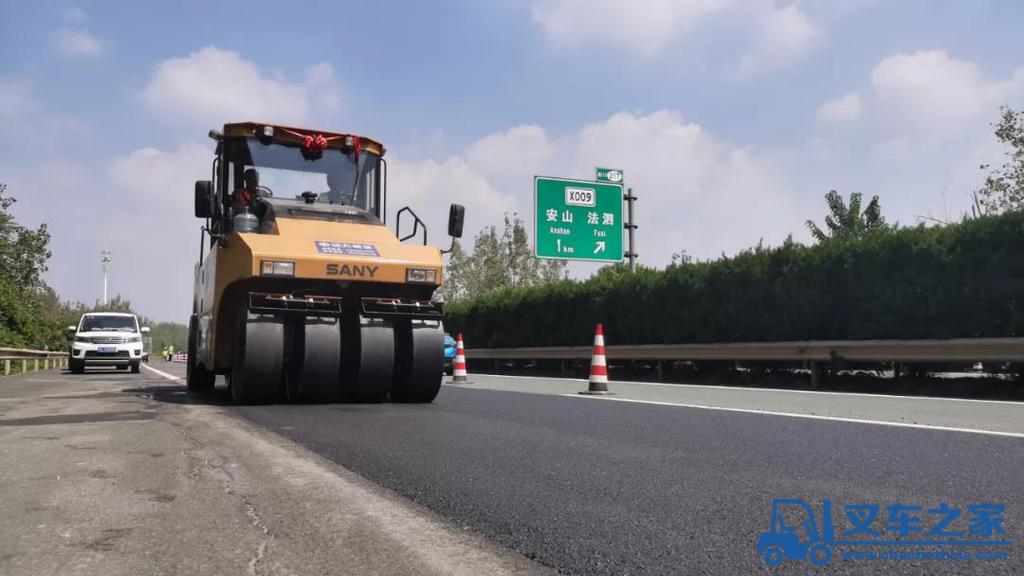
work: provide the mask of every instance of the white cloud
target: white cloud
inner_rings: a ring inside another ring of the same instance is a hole
[[[430,242],[443,245],[449,204],[458,203],[466,206],[467,214],[466,237],[471,238],[482,226],[500,223],[503,213],[516,211],[519,207],[513,195],[499,189],[486,178],[462,157],[454,156],[440,162],[432,160],[416,161],[404,161],[399,158],[392,159],[389,163],[388,188],[388,212],[390,217],[403,206],[409,206],[423,219],[430,231]]]
[[[234,121],[259,120],[277,123],[304,123],[315,120],[321,121],[338,113],[341,105],[340,89],[332,67],[327,63],[318,64],[307,69],[304,83],[292,83],[265,75],[256,64],[243,58],[236,52],[209,46],[182,58],[171,58],[157,65],[153,77],[142,93],[143,100],[151,110],[175,122],[184,120],[204,126],[215,126]]]
[[[187,319],[191,304],[193,267],[198,256],[200,222],[193,217],[192,192],[195,180],[209,177],[213,153],[207,145],[186,142],[174,150],[166,151],[149,147],[138,149],[113,161],[109,167],[108,178],[109,185],[100,207],[93,208],[87,219],[102,230],[107,247],[113,252],[112,289],[130,299],[138,310],[161,319]]]
[[[733,252],[755,244],[762,238],[769,242],[780,242],[800,221],[786,192],[786,188],[770,157],[721,141],[697,123],[685,121],[678,112],[661,111],[643,116],[621,112],[602,122],[585,126],[571,144],[577,175],[592,178],[593,166],[608,165],[624,169],[628,185],[634,187],[640,199],[637,203],[639,230],[637,235],[641,262],[651,265],[666,265],[673,253],[685,248],[690,255],[706,258]]]
[[[69,7],[62,11],[61,14],[64,19],[70,23],[80,23],[87,20],[87,15],[83,10],[77,7]]]
[[[646,0],[640,4],[626,0],[539,0],[532,8],[533,18],[544,30],[551,41],[557,45],[576,46],[593,42],[606,43],[648,56],[655,54],[668,44],[674,37],[688,31],[694,23],[702,17],[720,10],[730,4],[732,0]]]
[[[821,106],[818,115],[830,128],[819,139],[818,157],[805,159],[805,181],[818,181],[822,189],[833,187],[848,191],[860,190],[866,194],[880,194],[885,213],[907,225],[915,222],[918,215],[954,220],[969,208],[970,192],[978,187],[983,176],[978,164],[1001,162],[1002,151],[992,134],[992,123],[997,119],[999,105],[1024,106],[1024,67],[1004,78],[988,78],[974,63],[956,58],[941,49],[889,55],[874,66],[864,88]]]
[[[801,58],[822,39],[823,31],[793,2],[780,7],[770,0],[649,0],[639,3],[628,0],[533,0],[532,18],[544,31],[549,41],[557,46],[577,47],[587,45],[605,45],[644,57],[652,57],[666,50],[674,43],[691,36],[698,38],[699,46],[688,46],[688,50],[704,50],[709,44],[713,51],[720,51],[722,45],[742,47],[742,56],[727,55],[729,76],[739,79],[758,77],[789,66]],[[831,7],[820,7],[819,12],[832,12]]]
[[[1006,91],[1000,83],[984,81],[978,68],[972,63],[950,57],[944,50],[934,50],[889,56],[876,65],[871,74],[872,107],[880,122],[884,122],[890,129],[949,133],[973,126],[980,115],[989,113]]]
[[[492,178],[503,178],[534,174],[549,161],[554,153],[554,148],[548,141],[546,133],[542,127],[534,125],[525,125],[512,128],[504,132],[490,135],[479,140],[469,147],[466,152],[467,160],[475,169]]]
[[[684,248],[694,256],[711,257],[755,244],[763,237],[768,241],[780,241],[801,222],[784,190],[782,179],[771,158],[720,141],[698,124],[686,121],[675,111],[660,111],[645,115],[622,112],[552,140],[540,126],[520,126],[482,138],[446,161],[399,162],[393,159],[389,175],[391,207],[407,204],[425,211],[432,230],[442,229],[448,201],[467,204],[466,234],[469,244],[480,227],[500,224],[503,212],[517,212],[531,228],[533,220],[532,176],[540,174],[591,179],[596,165],[624,168],[629,186],[633,186],[641,198],[637,206],[641,228],[637,236],[643,264],[667,265],[672,253]],[[574,274],[592,271],[593,265],[573,264]]]
[[[33,111],[35,107],[31,83],[26,79],[8,78],[0,77],[0,118],[16,119]]]
[[[61,29],[54,33],[52,39],[52,46],[55,51],[65,56],[80,58],[95,58],[100,56],[102,52],[102,42],[94,37],[87,30],[79,30]]]
[[[757,26],[758,30],[752,48],[740,60],[737,75],[741,78],[749,78],[766,74],[790,65],[804,55],[823,36],[821,31],[794,3],[782,8],[769,10],[759,20]]]
[[[832,122],[839,123],[855,120],[860,116],[861,108],[861,102],[860,97],[856,92],[851,92],[839,98],[824,103],[818,110],[818,118],[825,122]]]

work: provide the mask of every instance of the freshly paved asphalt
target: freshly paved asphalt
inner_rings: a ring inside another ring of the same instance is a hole
[[[824,572],[850,574],[1024,574],[1024,481],[1024,440],[1019,438],[619,402],[588,401],[564,397],[448,386],[432,405],[287,405],[233,408],[241,415],[500,544],[568,574],[723,574]],[[884,510],[875,527],[883,527],[885,506],[896,502],[933,508],[944,502],[954,508],[982,502],[1004,503],[1006,536],[1013,541],[1008,560],[963,562],[874,562],[843,560],[837,555],[826,569],[814,569],[805,562],[785,562],[780,568],[768,570],[756,555],[757,536],[768,528],[772,498],[832,499],[837,526],[842,526],[842,504],[880,504]],[[223,402],[223,390],[208,399]]]

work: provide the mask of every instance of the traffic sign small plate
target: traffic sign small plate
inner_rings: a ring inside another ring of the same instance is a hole
[[[598,182],[623,183],[624,179],[624,170],[612,168],[596,167],[596,179]]]

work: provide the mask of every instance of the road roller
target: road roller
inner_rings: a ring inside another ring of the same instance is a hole
[[[225,376],[233,401],[240,404],[356,402],[433,402],[440,389],[443,372],[442,304],[433,298],[442,281],[442,254],[448,251],[429,244],[427,226],[409,206],[395,212],[393,232],[385,220],[387,169],[383,144],[365,136],[254,122],[230,123],[208,134],[217,143],[209,180],[195,182],[194,213],[202,221],[199,259],[194,272],[194,302],[189,324],[186,387],[192,392],[212,389],[217,375]],[[447,230],[452,243],[463,233],[464,208],[451,204]]]

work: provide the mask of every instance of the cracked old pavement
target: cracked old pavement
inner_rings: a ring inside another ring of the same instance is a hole
[[[147,371],[137,375],[114,371],[71,375],[53,370],[0,379],[0,575],[88,574],[525,574],[545,571],[525,558],[500,548],[359,477],[233,415],[228,407],[190,401],[182,386]]]

